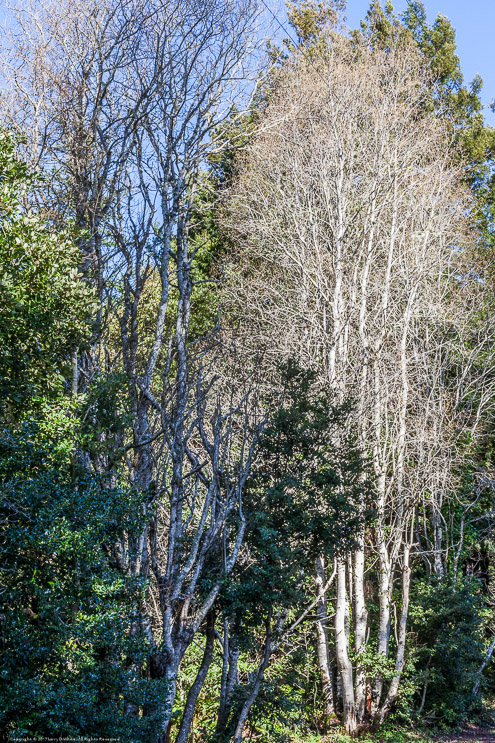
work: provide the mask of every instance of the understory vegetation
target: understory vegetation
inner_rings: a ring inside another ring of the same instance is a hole
[[[359,29],[347,29],[341,0],[290,2],[283,32],[266,41],[267,7],[254,0],[32,0],[15,5],[4,33],[0,110],[0,728],[7,739],[117,739],[124,743],[316,743],[320,741],[428,741],[463,724],[489,722],[495,686],[495,470],[495,229],[494,130],[483,120],[480,79],[464,83],[451,23],[441,15],[430,26],[420,0],[410,0],[402,15],[374,0]]]

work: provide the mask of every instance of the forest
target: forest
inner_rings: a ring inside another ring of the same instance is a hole
[[[2,31],[0,125],[0,730],[7,741],[119,741],[123,743],[291,743],[446,740],[464,725],[495,724],[495,369],[495,132],[483,118],[482,79],[463,80],[452,24],[441,14],[430,24],[421,0],[410,0],[404,13],[373,0],[358,30],[345,26],[345,0],[290,0],[283,19],[264,0],[25,0],[16,2]]]

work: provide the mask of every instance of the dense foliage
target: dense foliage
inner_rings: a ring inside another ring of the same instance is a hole
[[[0,546],[2,579],[1,610],[2,642],[0,700],[2,729],[20,735],[50,736],[91,734],[133,736],[152,735],[157,723],[152,715],[144,723],[130,720],[124,706],[130,702],[147,705],[151,691],[134,682],[127,659],[134,654],[145,664],[145,638],[130,631],[135,620],[132,608],[144,592],[144,585],[121,574],[111,557],[111,547],[126,529],[130,533],[139,527],[141,496],[124,486],[111,487],[81,465],[78,448],[85,437],[80,407],[63,392],[70,388],[71,349],[91,343],[93,294],[79,272],[79,252],[71,233],[57,231],[27,202],[33,177],[17,154],[15,139],[4,131],[1,135],[2,218],[0,240],[2,273],[1,320],[2,407],[0,440],[1,526]]]

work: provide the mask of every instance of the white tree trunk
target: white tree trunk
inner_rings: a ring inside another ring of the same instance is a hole
[[[411,541],[407,535],[405,540],[403,554],[402,579],[402,604],[401,615],[399,623],[395,669],[394,675],[392,679],[384,702],[377,714],[375,722],[382,724],[387,717],[396,699],[405,662],[406,643],[407,635],[407,624],[409,604],[410,586],[411,573],[410,566],[410,557]],[[411,536],[413,532],[412,524],[414,520],[411,518]]]
[[[322,684],[324,709],[326,728],[335,716],[335,711],[333,695],[332,673],[331,669],[328,640],[328,623],[326,593],[325,592],[325,581],[324,558],[320,556],[316,560],[317,612],[316,630],[317,634],[317,652],[318,662]]]
[[[366,712],[366,673],[359,659],[360,654],[364,653],[366,642],[367,620],[367,614],[364,590],[364,570],[365,562],[364,539],[364,533],[362,530],[358,537],[359,545],[353,556],[354,584],[354,628],[355,650],[357,658],[356,663],[355,682],[356,714],[358,723],[363,723]]]
[[[346,630],[347,601],[346,578],[346,561],[340,558],[337,562],[337,593],[335,619],[335,644],[338,670],[342,681],[343,713],[343,727],[348,735],[354,735],[357,728],[352,666],[348,654],[348,638]]]

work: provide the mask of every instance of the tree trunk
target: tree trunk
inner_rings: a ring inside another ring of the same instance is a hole
[[[396,699],[399,686],[405,662],[405,653],[407,634],[407,623],[409,603],[410,583],[410,579],[411,573],[409,564],[410,550],[410,542],[406,540],[404,547],[404,556],[402,586],[402,608],[399,629],[395,669],[395,673],[390,684],[386,698],[375,719],[375,724],[380,725],[385,721]],[[413,530],[411,524],[411,534]]]
[[[158,737],[156,743],[170,743],[170,731],[173,707],[175,701],[177,682],[177,671],[164,675],[167,682],[166,690],[164,697],[161,701],[159,710],[161,715],[161,732]]]
[[[232,700],[234,688],[237,682],[238,668],[238,660],[240,655],[240,651],[235,636],[230,635],[229,621],[226,617],[224,620],[224,636],[223,651],[224,655],[222,671],[221,691],[215,735],[220,738],[228,722]]]
[[[482,676],[484,670],[488,663],[489,663],[495,648],[495,637],[494,637],[485,655],[485,657],[477,673],[477,679],[473,689],[472,693],[474,697],[478,694],[480,688]]]
[[[355,686],[356,700],[356,712],[358,724],[363,722],[366,712],[366,673],[359,660],[359,656],[364,652],[366,641],[367,619],[367,613],[365,604],[364,587],[364,566],[365,562],[364,543],[364,533],[362,530],[359,536],[359,545],[354,554],[354,625],[355,649],[357,657]]]
[[[316,581],[318,602],[317,605],[317,620],[316,624],[317,640],[317,649],[318,663],[321,677],[324,707],[325,725],[327,729],[335,715],[335,711],[333,695],[332,675],[329,652],[328,633],[328,624],[326,596],[324,591],[325,581],[324,561],[322,557],[316,558]]]
[[[270,660],[272,649],[271,614],[270,611],[266,625],[266,638],[263,656],[258,667],[251,692],[245,701],[242,708],[237,722],[233,740],[233,743],[241,743],[244,729],[250,710],[258,695],[261,683],[263,679],[265,670],[268,666]]]
[[[378,479],[377,488],[379,494],[378,501],[378,515],[376,529],[379,558],[378,590],[379,594],[379,612],[377,646],[377,653],[388,659],[391,622],[390,599],[391,575],[391,567],[386,543],[385,530],[385,477],[382,473]],[[372,714],[374,718],[379,708],[383,687],[383,676],[379,673],[373,681],[372,692]]]
[[[343,725],[346,733],[352,736],[356,733],[357,727],[352,667],[348,655],[348,639],[346,635],[346,610],[347,606],[346,579],[346,561],[339,558],[337,565],[337,597],[335,619],[335,643],[338,668],[342,683],[343,707]]]
[[[207,676],[213,656],[215,633],[215,614],[211,611],[207,618],[206,643],[202,662],[195,679],[188,693],[184,710],[178,734],[174,743],[186,743],[192,721],[198,698]]]

